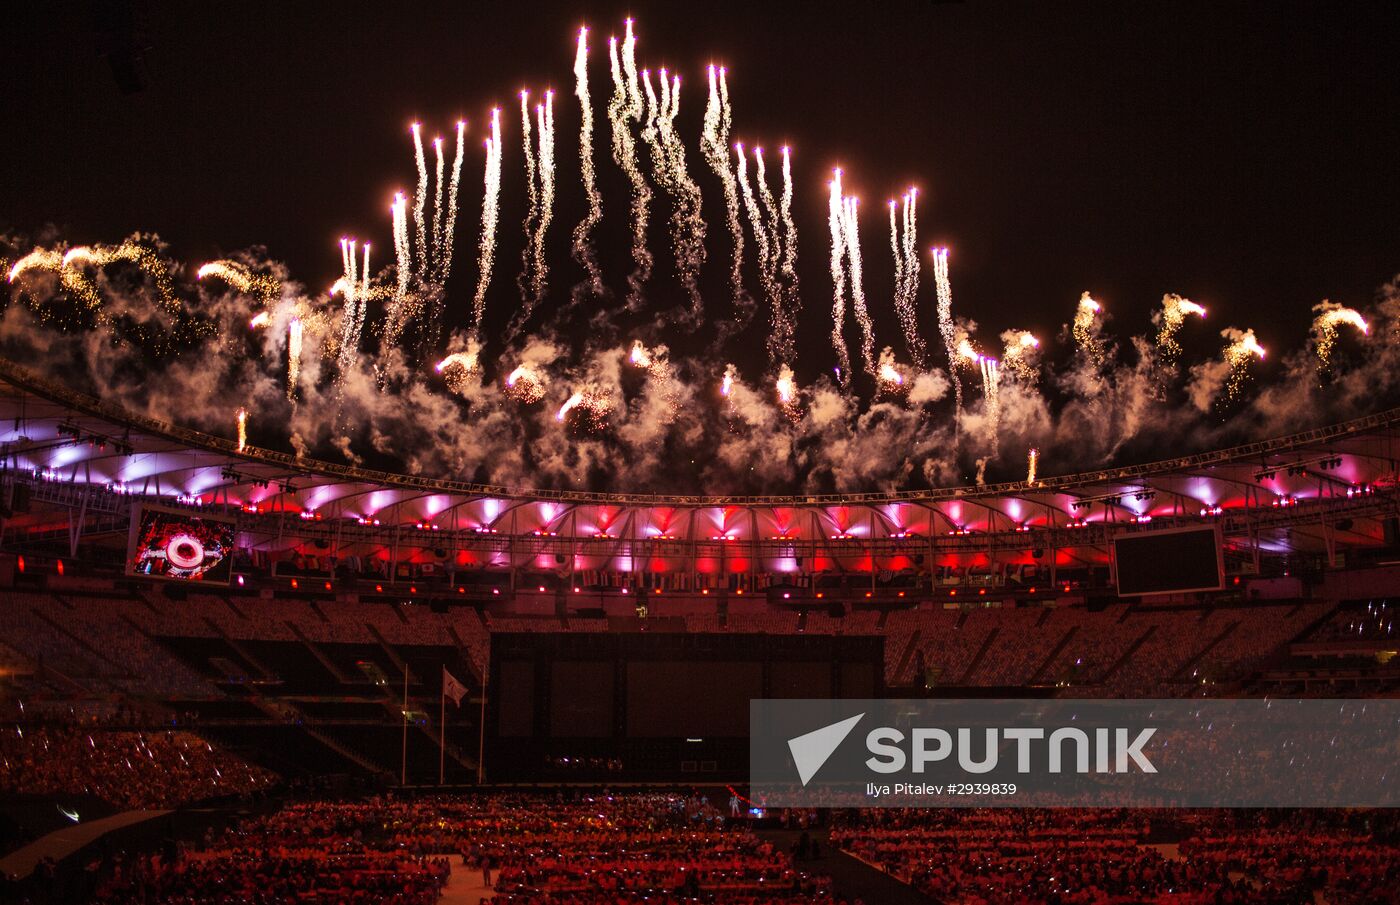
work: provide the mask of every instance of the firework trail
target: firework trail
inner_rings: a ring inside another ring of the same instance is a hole
[[[998,362],[994,359],[978,355],[978,362],[981,369],[984,400],[984,410],[988,423],[988,433],[994,455],[999,441],[1000,408],[999,397],[999,388],[1000,374]]]
[[[781,267],[785,282],[787,316],[790,323],[794,323],[801,306],[798,278],[796,269],[797,249],[797,229],[792,215],[793,187],[790,149],[785,145],[781,150],[783,187],[779,211],[782,224],[782,262]]]
[[[515,324],[523,320],[533,302],[533,266],[535,250],[535,231],[540,209],[540,200],[535,152],[528,91],[522,90],[520,96],[521,127],[528,202],[527,212],[522,226],[525,239],[522,251],[522,269],[516,283],[521,294],[521,307],[512,323],[511,336],[516,332]]]
[[[738,378],[738,372],[735,364],[729,363],[727,365],[721,381],[720,393],[722,397],[730,397],[734,385]]]
[[[797,388],[793,370],[789,365],[783,364],[775,381],[775,391],[781,408],[785,416],[794,423],[800,418],[800,412]]]
[[[730,280],[735,318],[719,325],[715,342],[710,350],[715,353],[731,335],[746,326],[753,314],[754,304],[743,284],[742,271],[744,243],[737,182],[729,163],[729,118],[727,110],[727,89],[724,82],[724,71],[711,65],[708,70],[709,92],[700,147],[703,155],[710,167],[719,178],[724,193],[726,217],[733,249],[731,261]]]
[[[1352,327],[1364,335],[1369,335],[1369,325],[1359,312],[1353,309],[1326,300],[1311,308],[1317,314],[1312,323],[1311,330],[1319,363],[1319,368],[1325,371],[1331,367],[1333,353],[1338,337],[1338,328],[1344,325]]]
[[[244,452],[247,447],[247,427],[248,413],[245,408],[240,407],[236,413],[237,447],[238,452]]]
[[[448,194],[448,201],[440,228],[441,241],[438,279],[442,282],[446,281],[451,268],[455,242],[455,228],[458,210],[458,198],[461,173],[464,161],[466,121],[459,120],[456,125],[456,155],[453,163]]]
[[[1090,292],[1084,291],[1078,303],[1072,325],[1072,334],[1077,344],[1095,368],[1102,367],[1105,357],[1105,351],[1097,331],[1097,318],[1102,309],[1100,304],[1090,296]]]
[[[895,395],[905,388],[905,378],[903,373],[896,363],[892,347],[885,346],[880,354],[876,377],[877,383],[877,393],[887,395]]]
[[[608,113],[611,125],[613,158],[628,177],[632,190],[632,246],[633,269],[627,278],[628,285],[627,308],[638,311],[644,303],[643,288],[650,276],[653,260],[646,242],[650,203],[652,194],[638,163],[636,145],[629,122],[641,122],[643,110],[635,63],[635,38],[632,27],[632,19],[626,21],[626,33],[620,52],[616,38],[610,39],[610,61],[614,92],[609,104]]]
[[[455,393],[461,393],[466,388],[468,377],[479,371],[480,344],[474,339],[468,339],[466,351],[450,353],[436,364],[434,370],[442,376],[449,390]]]
[[[368,303],[372,294],[370,282],[370,243],[365,243],[363,250],[363,266],[361,270],[357,257],[356,241],[342,238],[341,244],[344,275],[331,290],[333,295],[338,288],[346,301],[342,315],[342,330],[338,360],[338,380],[343,380],[353,367],[358,356],[360,340],[366,318]]]
[[[553,208],[555,197],[555,174],[554,156],[555,136],[553,112],[553,90],[547,90],[543,104],[537,105],[536,110],[539,135],[539,150],[538,169],[540,180],[540,213],[535,236],[535,267],[532,282],[532,290],[535,304],[541,301],[546,290],[548,268],[545,253],[545,236],[553,217]]]
[[[531,364],[527,362],[519,365],[505,378],[506,394],[522,404],[533,404],[543,398],[549,380]]]
[[[593,146],[593,113],[589,89],[587,62],[588,56],[587,27],[580,27],[574,67],[576,85],[575,94],[580,104],[581,116],[579,147],[582,183],[588,203],[588,212],[573,230],[573,257],[585,270],[587,277],[573,288],[572,297],[574,302],[581,301],[585,292],[597,297],[604,296],[605,290],[602,275],[592,243],[592,233],[602,218],[601,197],[596,182]]]
[[[699,274],[706,258],[705,240],[707,228],[703,218],[701,190],[688,173],[684,143],[675,127],[675,120],[679,113],[681,80],[679,75],[672,75],[669,92],[662,92],[666,97],[663,107],[664,116],[660,119],[659,130],[662,146],[668,157],[669,182],[675,202],[672,218],[672,230],[676,243],[679,273],[689,301],[689,308],[679,320],[688,326],[696,327],[703,321],[703,300],[699,291]],[[663,68],[661,76],[664,87],[667,72]]]
[[[1256,358],[1262,361],[1265,357],[1265,351],[1259,343],[1252,329],[1241,331],[1235,328],[1226,328],[1221,335],[1230,341],[1223,353],[1223,357],[1229,368],[1229,372],[1225,382],[1225,397],[1232,401],[1238,399],[1248,375],[1250,363]]]
[[[413,220],[419,240],[417,247],[417,263],[419,272],[427,272],[427,253],[426,244],[423,240],[426,234],[425,222],[425,211],[428,189],[428,173],[421,134],[421,123],[414,122],[411,127],[415,152],[415,159],[418,175],[418,184],[414,199]]]
[[[1206,318],[1206,309],[1200,305],[1173,293],[1163,295],[1161,311],[1154,313],[1153,320],[1159,327],[1156,343],[1163,362],[1173,362],[1183,349],[1175,336],[1188,316],[1193,315]]]
[[[407,199],[399,192],[391,205],[391,218],[396,258],[396,287],[385,314],[384,339],[386,346],[396,342],[408,315],[408,310],[411,303],[409,292],[412,278],[412,255],[408,233]]]
[[[102,300],[95,283],[87,279],[79,268],[81,264],[89,263],[99,268],[108,262],[107,252],[80,245],[61,255],[55,250],[35,249],[15,262],[8,273],[8,282],[14,283],[31,270],[52,272],[58,275],[60,286],[96,315],[100,323],[109,323],[102,309]]]
[[[1017,380],[1028,386],[1034,386],[1039,380],[1039,371],[1034,361],[1040,345],[1039,340],[1027,330],[1008,330],[1001,335],[1004,345],[1002,368],[1011,372]]]
[[[754,238],[760,283],[771,310],[771,330],[767,346],[771,364],[779,365],[790,361],[792,352],[790,334],[785,328],[781,290],[776,274],[776,249],[771,247],[769,235],[758,200],[748,177],[747,157],[742,142],[735,145],[737,158],[736,172],[737,180]]]
[[[927,351],[925,343],[918,332],[917,297],[920,269],[916,248],[916,215],[917,189],[911,188],[902,198],[901,202],[890,200],[890,239],[895,268],[895,307],[905,339],[906,349],[917,368],[927,368]]]
[[[584,397],[581,392],[575,392],[570,396],[560,408],[555,416],[557,421],[561,422],[565,421],[569,412],[583,403]]]
[[[219,279],[243,293],[255,296],[264,308],[273,307],[281,298],[281,283],[273,277],[266,275],[254,275],[243,265],[231,260],[219,260],[204,264],[197,271],[196,278],[200,280],[210,277]],[[86,254],[87,250],[79,248],[69,252],[65,259],[66,264],[76,259],[75,252],[84,252],[80,259],[99,261],[101,258],[91,258]]]
[[[286,392],[288,400],[295,402],[301,367],[303,336],[303,326],[300,317],[293,317],[289,323],[288,340],[288,357],[287,388]]]
[[[850,359],[844,335],[846,281],[844,266],[845,246],[842,222],[842,203],[843,193],[841,179],[842,171],[838,168],[833,171],[833,178],[828,184],[829,191],[828,222],[831,240],[830,269],[833,282],[833,320],[832,343],[837,355],[837,375],[839,384],[846,390],[850,385]]]
[[[433,141],[435,156],[435,187],[433,195],[433,206],[427,243],[432,253],[430,257],[434,260],[440,260],[442,237],[442,222],[446,211],[445,196],[445,163],[443,149],[443,141],[441,137],[435,137]]]
[[[1033,484],[1036,482],[1039,458],[1039,449],[1035,447],[1031,447],[1028,451],[1028,468],[1026,482],[1028,484]]]
[[[867,372],[873,376],[877,373],[874,349],[873,325],[867,308],[862,279],[862,261],[858,225],[858,198],[848,197],[843,200],[842,228],[845,241],[853,310],[861,329],[861,346],[862,356]]]
[[[957,330],[952,315],[952,296],[948,265],[948,249],[944,247],[936,247],[932,249],[937,300],[938,323],[949,361],[949,372],[954,392],[955,408],[955,432],[959,430],[963,401],[962,385],[958,367]]]
[[[478,257],[478,278],[473,303],[473,331],[479,335],[484,314],[486,294],[491,280],[496,247],[496,234],[499,218],[499,202],[501,186],[501,173],[502,153],[499,108],[494,108],[491,115],[491,134],[485,141],[484,191]]]

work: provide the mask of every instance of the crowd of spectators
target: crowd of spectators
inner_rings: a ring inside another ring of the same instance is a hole
[[[595,905],[627,902],[668,903],[701,899],[721,905],[785,905],[830,900],[829,879],[796,870],[791,855],[763,841],[698,795],[640,793],[625,795],[476,795],[290,804],[275,813],[244,821],[199,849],[168,860],[145,857],[101,886],[99,902],[162,905],[303,901],[378,902],[417,905],[436,901],[454,865],[489,882],[493,905]]]
[[[116,730],[84,726],[13,723],[0,729],[0,792],[19,795],[91,794],[119,809],[170,808],[212,798],[244,794],[274,785],[277,777],[188,732],[168,730],[148,732]]]
[[[1249,902],[1294,905],[1314,902],[1314,891],[1335,905],[1400,901],[1400,821],[1392,812],[1297,811],[1007,810],[872,810],[837,812],[831,842],[903,880],[938,902],[1004,903],[1160,903],[1164,905],[1212,905]]]

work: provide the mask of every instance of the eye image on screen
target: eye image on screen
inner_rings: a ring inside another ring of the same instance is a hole
[[[134,529],[127,570],[132,574],[173,579],[226,582],[230,579],[234,537],[233,523],[224,520],[201,518],[164,510],[142,509]]]

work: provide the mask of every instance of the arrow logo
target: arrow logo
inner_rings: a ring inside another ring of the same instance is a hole
[[[863,713],[788,740],[788,746],[798,771],[801,782],[804,788],[813,776],[817,773],[855,726],[866,715]]]

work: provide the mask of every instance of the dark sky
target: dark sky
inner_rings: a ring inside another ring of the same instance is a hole
[[[1310,306],[1325,297],[1361,305],[1400,268],[1400,85],[1394,57],[1400,5],[1281,2],[791,3],[733,2],[612,4],[273,2],[135,3],[148,44],[146,91],[122,95],[101,56],[93,9],[113,4],[56,0],[9,9],[0,38],[0,99],[7,137],[0,144],[0,226],[31,233],[52,222],[73,242],[113,241],[136,229],[157,230],[188,261],[260,243],[313,288],[330,284],[338,267],[337,237],[349,231],[388,249],[388,198],[414,181],[407,123],[421,116],[430,134],[464,115],[472,124],[459,237],[459,276],[473,267],[483,120],[493,102],[505,105],[507,195],[493,309],[509,307],[518,268],[521,176],[516,91],[556,87],[561,198],[552,255],[561,291],[577,278],[563,239],[580,212],[571,63],[577,25],[594,29],[593,78],[607,236],[625,230],[623,184],[606,154],[606,40],[629,11],[637,17],[642,65],[670,65],[684,76],[683,134],[694,151],[709,60],[730,66],[736,140],[794,145],[807,339],[819,343],[829,328],[825,180],[837,162],[867,204],[862,229],[872,303],[886,309],[890,271],[883,199],[912,182],[921,187],[921,245],[951,243],[956,308],[981,322],[984,342],[1013,325],[1051,335],[1085,288],[1107,303],[1121,332],[1141,330],[1165,290],[1211,305],[1211,326],[1254,326],[1267,347],[1300,345]],[[706,191],[714,306],[722,309],[725,240],[715,182],[694,152],[691,171]],[[1214,355],[1219,337],[1197,327],[1187,346]],[[611,284],[620,287],[624,259],[605,258]],[[893,317],[881,314],[881,341],[896,341]],[[661,274],[656,294],[676,292]],[[665,257],[659,223],[652,244]]]

